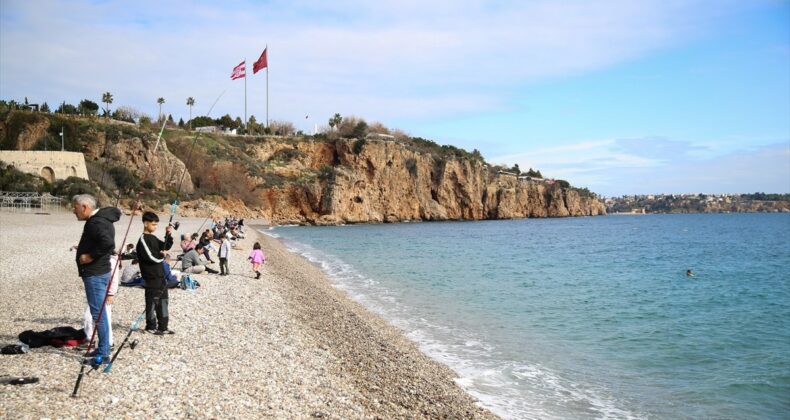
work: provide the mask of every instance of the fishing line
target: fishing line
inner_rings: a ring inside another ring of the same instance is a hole
[[[105,293],[105,297],[100,307],[99,314],[94,324],[94,330],[85,353],[84,358],[88,357],[98,331],[98,326],[101,321],[106,305],[109,290],[114,276],[120,263],[120,258],[118,258],[111,273]],[[141,188],[136,196],[134,207],[131,213],[129,223],[117,254],[120,256],[129,233],[135,212],[140,208],[141,200],[144,190]],[[146,172],[143,179],[148,178],[152,168],[152,163],[156,155],[156,151],[160,143],[166,122],[166,119],[161,129],[154,148],[151,153],[152,157],[148,162]],[[82,363],[72,394],[72,397],[76,399],[80,384],[85,374],[86,363]],[[181,186],[188,165],[185,163],[184,171],[181,178],[177,192],[176,199],[173,204],[174,210],[177,205],[180,194]],[[215,100],[209,110],[208,114],[209,116],[214,107],[227,90],[226,88]],[[188,160],[191,164],[191,154],[195,144],[201,133],[195,136]],[[166,282],[160,294],[160,300],[167,288]],[[96,360],[100,363],[102,361],[100,355]],[[172,223],[173,214],[169,218]]]
[[[105,292],[105,296],[100,307],[99,313],[94,323],[94,328],[84,355],[84,359],[88,358],[98,332],[98,327],[105,312],[110,289],[112,284],[112,280],[120,265],[120,255],[122,254],[124,245],[128,236],[136,211],[140,208],[141,200],[144,190],[141,188],[135,198],[134,206],[130,215],[128,225],[119,249],[117,253],[116,263],[113,265]],[[156,156],[156,151],[159,145],[164,129],[164,122],[161,130],[154,148],[151,152],[151,158],[147,163],[147,167],[143,179],[148,179],[152,168],[152,163]],[[82,363],[71,397],[76,398],[82,380],[85,374],[86,363]],[[94,361],[102,363],[101,354]]]

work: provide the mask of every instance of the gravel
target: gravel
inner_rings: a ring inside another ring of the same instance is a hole
[[[146,418],[495,418],[455,384],[453,371],[427,357],[398,330],[333,288],[321,271],[306,260],[287,251],[278,241],[248,229],[248,235],[230,255],[230,276],[194,275],[202,286],[194,291],[170,290],[170,326],[177,334],[163,337],[136,331],[131,337],[140,341],[136,349],[125,348],[108,375],[95,370],[83,379],[78,398],[70,398],[82,353],[72,348],[41,347],[22,355],[0,355],[0,376],[37,376],[41,382],[21,386],[0,385],[0,418],[126,417]],[[83,226],[68,212],[47,215],[0,213],[0,341],[0,345],[16,343],[18,333],[28,329],[40,331],[59,326],[80,327],[86,298],[69,247],[77,243]],[[113,307],[113,329],[117,346],[144,305],[143,289],[121,288]],[[255,240],[260,241],[268,258],[260,280],[256,280],[246,259]],[[181,219],[180,233],[195,232],[205,219]],[[135,242],[143,230],[139,216],[134,218],[127,243]],[[128,216],[115,223],[118,245],[129,225]]]

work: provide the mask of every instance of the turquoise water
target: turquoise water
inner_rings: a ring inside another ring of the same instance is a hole
[[[288,247],[321,265],[335,285],[403,330],[427,353],[458,371],[460,384],[494,412],[508,418],[790,418],[790,214],[724,214],[720,215],[662,215],[499,221],[364,225],[340,227],[282,227],[265,232],[281,238]],[[685,269],[692,269],[697,276],[686,278]]]

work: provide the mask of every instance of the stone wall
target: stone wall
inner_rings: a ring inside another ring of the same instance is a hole
[[[84,155],[78,152],[38,151],[14,151],[0,150],[0,160],[8,164],[12,165],[17,169],[24,172],[39,175],[51,182],[73,176],[85,179],[89,179],[85,162]]]

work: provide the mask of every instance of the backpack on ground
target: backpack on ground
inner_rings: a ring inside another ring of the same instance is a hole
[[[183,274],[181,278],[180,283],[181,289],[186,290],[193,290],[197,289],[200,285],[197,280],[196,280],[189,274]]]

